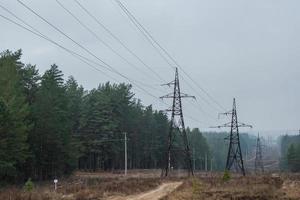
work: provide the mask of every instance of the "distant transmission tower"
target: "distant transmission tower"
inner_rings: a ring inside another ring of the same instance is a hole
[[[172,98],[173,100],[172,108],[167,110],[171,112],[171,122],[169,130],[168,139],[167,150],[165,160],[165,172],[164,176],[168,176],[171,166],[171,151],[173,146],[174,138],[174,130],[178,130],[183,138],[184,145],[185,159],[187,165],[188,173],[194,175],[192,163],[191,153],[190,150],[187,137],[184,121],[182,109],[182,103],[181,99],[184,98],[196,98],[193,96],[191,96],[180,92],[180,89],[178,73],[178,69],[176,68],[175,76],[175,80],[169,83],[163,85],[167,85],[169,86],[174,85],[174,89],[173,93],[168,94],[164,96],[160,97],[161,99],[168,98]]]
[[[262,156],[262,147],[259,134],[258,133],[256,148],[255,166],[255,172],[258,173],[259,171],[264,172],[264,168]]]
[[[217,128],[226,127],[230,127],[231,129],[229,139],[230,140],[226,164],[226,170],[230,171],[233,165],[235,169],[235,170],[241,172],[245,177],[245,170],[242,155],[240,142],[239,133],[239,127],[248,127],[252,128],[252,126],[251,125],[247,125],[243,123],[238,122],[237,115],[235,97],[233,100],[233,106],[232,110],[228,112],[222,113],[220,114],[227,115],[231,115],[231,122],[225,124],[220,126],[217,126]]]

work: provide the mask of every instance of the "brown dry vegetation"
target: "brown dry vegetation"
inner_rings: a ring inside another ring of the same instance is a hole
[[[57,192],[54,192],[51,184],[40,184],[30,193],[25,191],[21,188],[15,187],[11,187],[0,190],[0,199],[7,200],[98,200],[107,199],[112,196],[123,196],[142,193],[156,188],[164,182],[169,182],[182,181],[182,185],[162,200],[223,200],[242,200],[246,199],[271,200],[300,200],[300,176],[296,174],[284,174],[279,177],[269,175],[261,176],[250,176],[244,177],[234,176],[227,182],[222,181],[222,174],[197,174],[195,178],[182,178],[182,176],[176,176],[163,180],[159,178],[160,173],[153,171],[131,171],[126,179],[122,174],[115,173],[113,174],[105,173],[78,173],[71,177],[60,182]]]
[[[114,195],[126,195],[135,194],[150,190],[155,188],[162,183],[159,178],[145,177],[142,178],[138,177],[130,177],[126,178],[122,176],[115,176],[113,175],[111,179],[107,174],[102,176],[99,173],[98,176],[91,176],[87,175],[83,176],[73,176],[73,177],[63,181],[59,186],[57,192],[53,191],[52,185],[45,185],[37,187],[31,192],[26,192],[21,188],[13,187],[7,188],[0,190],[0,199],[15,200],[81,200],[100,200],[105,199],[109,196]]]
[[[255,200],[300,200],[300,179],[296,180],[289,180],[285,178],[266,176],[259,176],[237,177],[232,178],[229,182],[223,182],[221,176],[209,177],[198,177],[191,179],[186,180],[182,186],[162,200]],[[291,186],[290,182],[294,183]]]

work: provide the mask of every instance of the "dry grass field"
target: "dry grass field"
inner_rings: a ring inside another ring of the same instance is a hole
[[[274,176],[270,175],[258,176],[253,176],[241,177],[237,176],[232,178],[228,181],[223,181],[221,175],[214,175],[216,176],[198,177],[185,180],[183,184],[178,189],[162,199],[165,200],[300,200],[300,179],[296,179],[292,180],[285,176]]]
[[[206,174],[202,173],[196,174],[194,178],[187,178],[182,174],[178,173],[167,179],[160,179],[160,171],[130,171],[126,178],[120,173],[76,173],[72,176],[64,180],[60,180],[57,191],[55,192],[51,183],[43,183],[37,184],[32,192],[26,192],[20,187],[11,187],[0,189],[0,199],[3,200],[100,200],[104,199],[111,200],[168,200],[191,200],[195,199],[204,200],[250,200],[254,199],[263,200],[273,199],[284,200],[300,200],[300,176],[287,174],[278,176],[271,175],[257,176],[251,175],[246,177],[234,176],[228,181],[222,181],[222,174]]]
[[[26,192],[20,187],[14,187],[4,188],[0,190],[0,199],[3,200],[73,200],[91,200],[106,199],[110,196],[117,195],[125,195],[136,194],[144,192],[153,189],[157,187],[161,184],[161,180],[145,173],[142,176],[137,173],[132,172],[126,178],[121,174],[97,173],[76,173],[71,177],[67,179],[63,180],[59,182],[57,191],[55,192],[52,183],[44,183],[38,184],[32,192]]]

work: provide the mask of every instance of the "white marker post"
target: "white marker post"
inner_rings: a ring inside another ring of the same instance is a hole
[[[54,179],[54,186],[55,192],[57,190],[57,186],[58,180],[56,179]]]

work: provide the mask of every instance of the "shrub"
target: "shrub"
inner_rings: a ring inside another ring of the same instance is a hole
[[[31,180],[31,178],[29,178],[25,184],[24,186],[24,190],[28,192],[31,192],[34,188],[34,184]]]
[[[226,182],[229,181],[231,179],[230,172],[227,170],[225,170],[224,174],[222,179],[224,179],[222,180]]]

